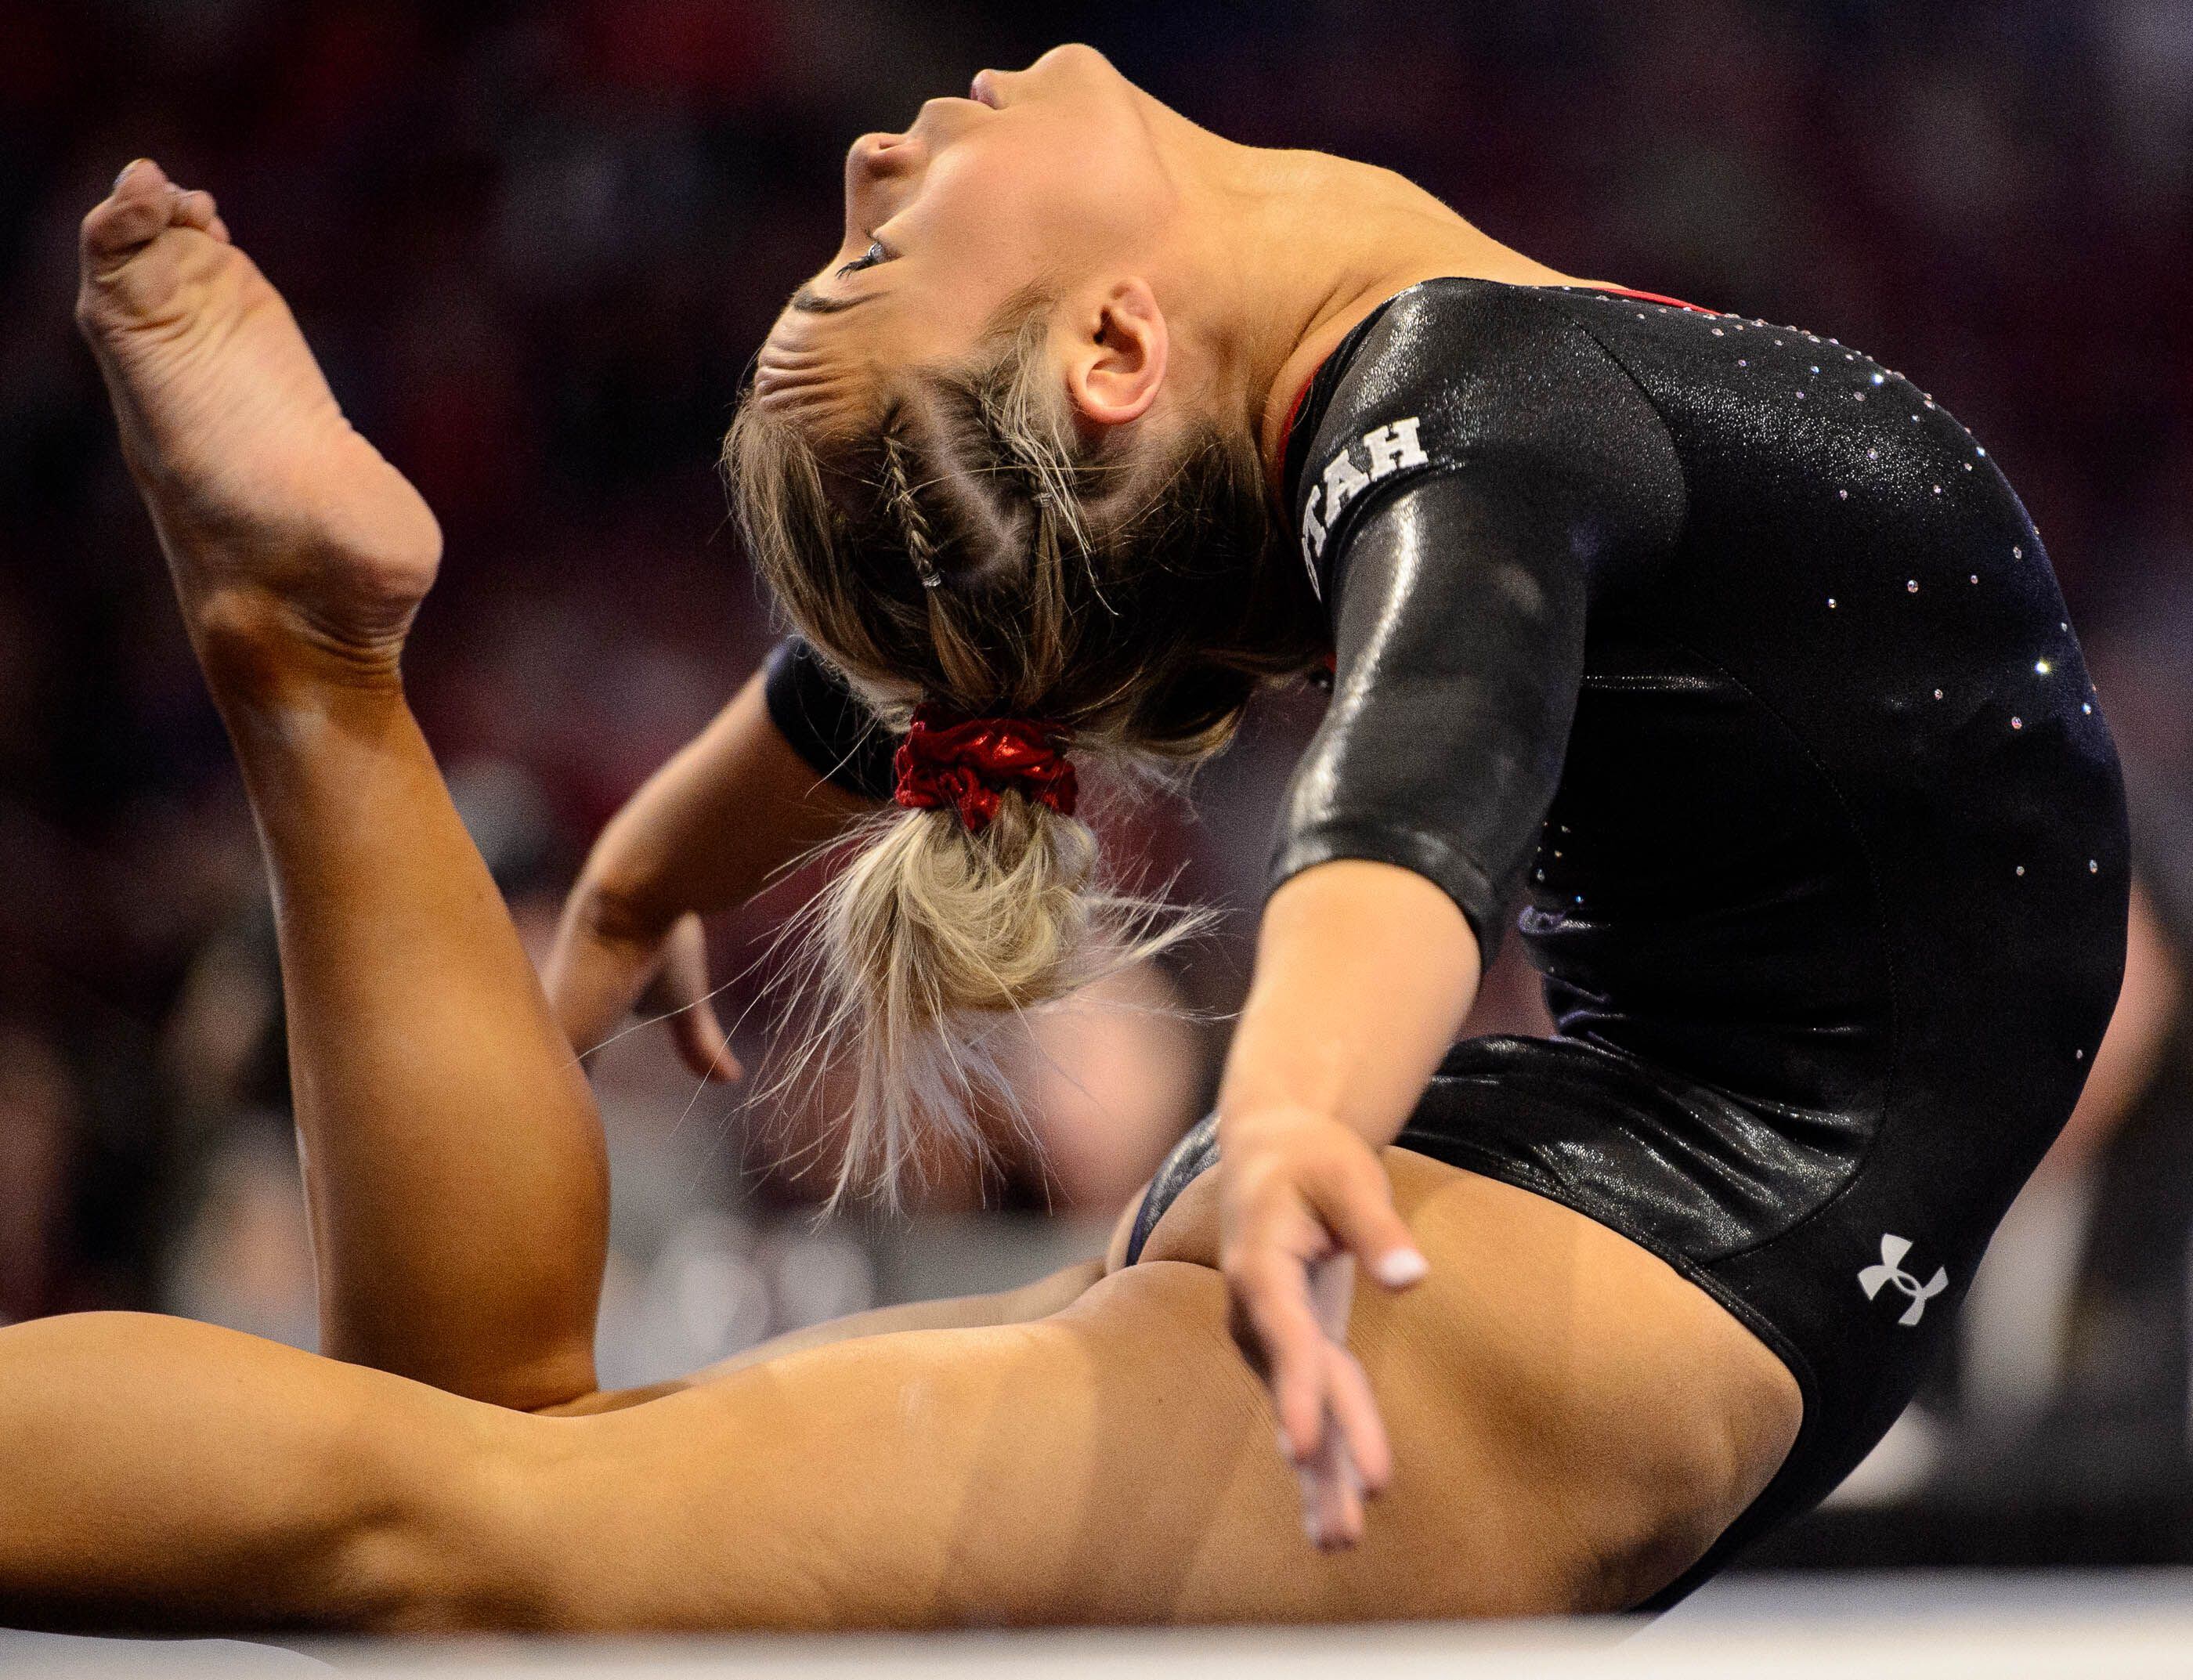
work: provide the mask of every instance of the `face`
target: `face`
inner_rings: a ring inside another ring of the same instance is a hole
[[[806,420],[859,423],[897,368],[946,364],[969,352],[1001,305],[1037,284],[1063,299],[1068,313],[1091,310],[1108,286],[1130,272],[1163,224],[1175,197],[1153,124],[1164,109],[1127,81],[1093,48],[1058,47],[1019,72],[982,72],[965,98],[930,99],[905,132],[862,135],[846,158],[844,238],[827,264],[798,291],[773,328],[758,360],[754,391],[761,403]]]

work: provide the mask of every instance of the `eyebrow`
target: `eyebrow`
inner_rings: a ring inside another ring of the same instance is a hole
[[[789,306],[792,309],[804,312],[826,314],[845,312],[872,301],[883,294],[870,292],[850,297],[833,297],[819,292],[811,285],[802,285],[792,296]]]

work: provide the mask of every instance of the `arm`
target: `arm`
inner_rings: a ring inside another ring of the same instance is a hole
[[[737,1069],[707,999],[708,989],[698,917],[736,906],[764,887],[776,872],[874,808],[875,752],[856,735],[856,756],[833,752],[834,741],[855,725],[850,700],[796,644],[787,644],[701,734],[657,771],[603,831],[571,892],[543,978],[565,1035],[584,1053],[607,1039],[660,969],[657,1007],[668,1012],[679,1047],[696,1073],[730,1078]]]
[[[1318,1115],[1376,1149],[1394,1138],[1469,1012],[1480,977],[1477,940],[1453,902],[1424,877],[1380,861],[1343,859],[1320,865],[1289,880],[1268,900],[1260,926],[1253,984],[1234,1039],[1219,1104],[1225,1147],[1240,1150],[1257,1130],[1287,1115]]]
[[[1595,577],[1672,537],[1681,518],[1680,477],[1664,430],[1635,386],[1579,335],[1474,320],[1461,323],[1456,347],[1414,358],[1450,369],[1444,390],[1380,389],[1379,409],[1349,410],[1345,386],[1309,459],[1351,462],[1311,487],[1311,509],[1326,516],[1321,591],[1335,610],[1336,688],[1326,720],[1294,777],[1283,816],[1253,982],[1219,1101],[1224,1263],[1240,1321],[1272,1385],[1287,1450],[1304,1470],[1314,1530],[1343,1541],[1360,1532],[1360,1513],[1333,1456],[1333,1417],[1364,1482],[1375,1492],[1388,1469],[1386,1443],[1362,1377],[1342,1345],[1350,1255],[1390,1288],[1415,1282],[1424,1264],[1392,1203],[1377,1150],[1397,1138],[1474,998],[1557,784],[1582,670],[1587,593]],[[1368,437],[1413,410],[1442,426],[1370,490]],[[1316,502],[1326,484],[1364,492],[1339,512]]]

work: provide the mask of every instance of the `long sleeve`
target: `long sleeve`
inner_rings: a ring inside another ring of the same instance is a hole
[[[825,779],[847,792],[882,801],[890,798],[894,785],[892,760],[897,742],[804,639],[793,635],[777,644],[765,665],[764,697],[770,718],[798,754]]]

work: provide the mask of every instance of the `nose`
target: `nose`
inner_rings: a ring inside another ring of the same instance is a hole
[[[845,166],[845,192],[849,221],[878,221],[887,218],[880,212],[887,187],[918,174],[927,152],[924,143],[910,133],[871,133],[858,137],[849,149]]]
[[[848,152],[848,168],[871,173],[902,171],[915,164],[921,144],[911,132],[877,132],[862,135],[853,143]]]

